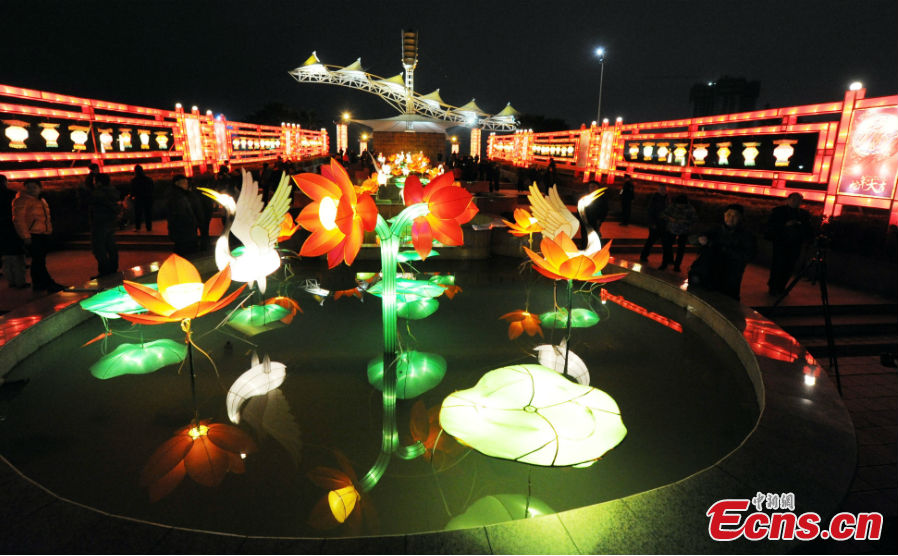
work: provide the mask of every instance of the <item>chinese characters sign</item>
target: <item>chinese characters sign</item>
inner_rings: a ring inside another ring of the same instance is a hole
[[[872,108],[857,110],[853,116],[850,135],[848,141],[838,190],[840,194],[891,199],[898,174],[898,111],[893,107],[888,108]]]

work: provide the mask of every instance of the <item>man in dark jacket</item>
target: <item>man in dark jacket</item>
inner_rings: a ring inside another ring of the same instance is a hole
[[[131,188],[130,193],[134,201],[135,219],[135,230],[139,231],[141,226],[141,221],[145,222],[146,231],[152,231],[152,213],[154,189],[154,181],[146,175],[140,165],[134,166],[134,176],[130,182]]]
[[[183,175],[175,175],[166,203],[168,231],[169,237],[174,244],[174,253],[186,258],[198,251],[198,221],[194,207],[193,195],[189,188],[188,179]]]
[[[779,295],[784,293],[786,285],[793,272],[801,252],[804,242],[811,237],[812,229],[809,211],[800,208],[803,197],[798,193],[793,193],[788,196],[784,205],[774,208],[769,219],[767,232],[765,237],[772,242],[773,251],[768,284],[770,295]]]
[[[662,184],[658,186],[658,191],[652,194],[649,199],[648,208],[648,220],[649,235],[643,247],[640,257],[640,261],[644,263],[648,261],[648,257],[652,248],[657,241],[662,238],[665,230],[665,222],[663,218],[664,211],[668,204],[668,198],[666,185]]]
[[[713,229],[706,234],[698,237],[698,243],[708,251],[707,255],[703,252],[695,262],[690,272],[690,284],[693,284],[693,276],[700,259],[708,258],[701,286],[715,289],[737,300],[740,299],[741,283],[746,266],[756,255],[756,241],[754,235],[743,227],[744,208],[738,204],[727,205],[724,215],[724,224]]]
[[[114,234],[117,228],[120,208],[118,191],[111,184],[109,174],[98,174],[95,182],[96,186],[90,193],[89,206],[91,225],[91,241],[92,251],[98,266],[98,277],[118,272],[118,253]]]

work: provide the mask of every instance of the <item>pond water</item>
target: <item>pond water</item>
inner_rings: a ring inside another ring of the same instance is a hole
[[[622,497],[673,482],[709,466],[735,448],[751,430],[759,412],[745,369],[725,343],[685,310],[634,287],[616,281],[606,291],[681,325],[682,332],[618,304],[576,294],[574,307],[595,306],[601,321],[593,327],[574,329],[570,348],[586,362],[593,385],[615,398],[628,432],[626,438],[589,468],[551,468],[491,458],[441,435],[434,458],[405,460],[394,457],[381,481],[361,498],[354,518],[332,529],[320,530],[315,508],[328,491],[309,480],[315,468],[340,469],[341,453],[359,479],[374,464],[381,444],[381,394],[367,382],[366,366],[382,349],[380,300],[374,296],[315,299],[300,287],[306,279],[317,279],[322,287],[336,291],[353,286],[356,270],[375,270],[372,262],[360,261],[354,269],[326,272],[316,260],[294,264],[291,278],[270,280],[266,297],[289,294],[303,309],[290,324],[249,337],[229,325],[213,330],[227,314],[225,310],[194,321],[195,342],[216,361],[218,376],[205,358],[195,353],[199,417],[229,424],[225,396],[231,384],[249,368],[253,351],[286,365],[286,377],[279,389],[243,404],[245,414],[239,425],[258,446],[243,459],[245,473],[227,473],[216,487],[201,486],[186,476],[170,494],[153,503],[138,478],[155,451],[193,419],[189,374],[172,364],[150,374],[96,379],[89,367],[121,343],[168,338],[183,343],[184,334],[176,324],[133,327],[120,320],[109,322],[116,335],[81,348],[105,329],[99,317],[92,317],[18,365],[8,379],[30,379],[13,398],[2,400],[0,430],[3,454],[26,475],[61,496],[106,512],[168,525],[239,534],[282,536],[337,536],[410,533],[476,525],[538,513],[561,511]],[[518,266],[520,261],[499,258],[482,262],[427,261],[418,268],[453,273],[462,291],[451,300],[440,296],[438,311],[422,321],[398,321],[402,346],[442,355],[449,369],[441,383],[415,400],[398,400],[397,417],[401,444],[411,444],[412,407],[417,401],[432,409],[453,391],[470,388],[489,370],[520,363],[535,363],[534,346],[559,342],[564,331],[544,328],[545,338],[524,335],[511,342],[501,315],[528,306],[535,313],[553,310],[553,283]],[[564,288],[559,284],[558,301],[563,304]]]

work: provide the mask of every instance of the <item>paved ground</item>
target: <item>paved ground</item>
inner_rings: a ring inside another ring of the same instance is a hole
[[[834,553],[859,552],[896,553],[896,529],[898,518],[898,389],[898,376],[895,369],[882,366],[878,357],[844,357],[839,360],[844,400],[854,422],[858,444],[858,466],[850,491],[842,505],[842,511],[855,513],[876,511],[884,514],[887,526],[884,540],[878,544],[861,546],[829,542],[812,543],[801,548],[804,553]],[[96,264],[90,252],[85,250],[70,250],[49,254],[48,269],[57,282],[67,285],[84,285],[96,271]],[[742,303],[752,307],[772,305],[774,298],[766,293],[767,268],[750,264],[744,276]],[[869,304],[895,302],[879,296],[831,284],[829,290],[830,304]],[[28,290],[10,289],[5,279],[0,279],[0,312],[8,312],[40,298]],[[785,305],[820,305],[819,287],[802,280],[784,301]],[[126,268],[164,259],[168,251],[120,251],[120,268]],[[646,228],[632,225],[625,227],[613,222],[607,222],[602,227],[603,236],[614,238],[643,238],[647,236]],[[674,283],[685,280],[685,272],[679,274],[667,271],[661,274]],[[660,262],[660,251],[651,256],[648,266],[657,267]],[[682,269],[688,269],[695,255],[687,253]],[[622,258],[637,258],[634,254]]]

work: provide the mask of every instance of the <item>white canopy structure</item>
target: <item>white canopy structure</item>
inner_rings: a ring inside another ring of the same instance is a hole
[[[518,113],[509,103],[502,112],[496,115],[490,115],[478,107],[473,99],[463,106],[459,107],[447,104],[440,98],[439,89],[423,96],[416,93],[408,87],[402,73],[389,78],[380,77],[363,71],[360,58],[347,67],[323,64],[314,51],[311,56],[300,66],[288,73],[299,83],[319,83],[344,86],[375,94],[406,116],[414,116],[414,128],[424,130],[418,127],[431,124],[438,125],[449,124],[438,131],[443,131],[448,127],[461,125],[495,131],[514,131],[517,126],[515,117]],[[375,128],[365,121],[358,121]]]

